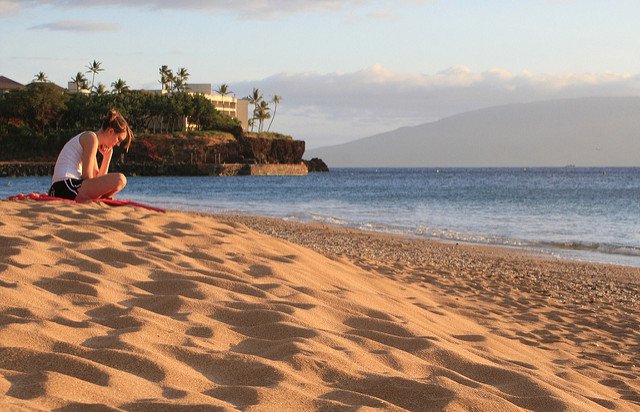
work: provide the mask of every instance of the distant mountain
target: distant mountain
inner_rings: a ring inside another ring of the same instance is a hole
[[[453,116],[434,122],[412,127],[406,127],[339,145],[319,148],[307,151],[305,158],[320,157],[331,167],[483,167],[534,166],[640,166],[640,97],[590,97],[592,98],[566,99],[492,107]]]

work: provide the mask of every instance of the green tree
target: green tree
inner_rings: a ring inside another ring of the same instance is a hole
[[[175,76],[174,83],[174,87],[176,91],[180,92],[184,92],[186,89],[188,77],[190,76],[187,69],[185,68],[179,68],[179,69]]]
[[[274,95],[271,101],[274,105],[273,114],[271,117],[271,119],[269,125],[267,129],[267,132],[269,132],[272,124],[275,118],[278,105],[281,101],[281,96],[277,95]]]
[[[231,94],[232,92],[229,88],[228,84],[224,83],[223,83],[215,90],[222,98],[222,110],[224,113],[224,108],[225,106],[224,101],[224,97],[227,95]]]
[[[249,103],[254,105],[254,112],[253,110],[254,116],[258,112],[258,108],[263,98],[262,95],[261,91],[257,88],[253,88],[252,94],[246,97],[246,98],[249,102]],[[255,123],[256,122],[252,122],[251,125],[251,131],[253,131],[253,127]]]
[[[261,133],[263,130],[264,121],[271,118],[270,110],[269,105],[267,101],[262,100],[254,112],[254,116],[259,122],[258,133]]]
[[[78,72],[75,77],[72,77],[71,80],[75,85],[76,87],[76,93],[80,93],[81,90],[85,90],[88,89],[87,79],[86,78],[82,72]]]
[[[67,96],[53,83],[32,83],[26,86],[28,96],[27,101],[28,105],[27,110],[29,122],[42,134],[49,125],[53,124],[58,127],[66,107]]]
[[[170,69],[168,69],[167,74],[167,90],[171,92],[175,91],[174,87],[176,78],[172,70]]]
[[[86,66],[89,70],[85,73],[92,73],[92,79],[91,86],[90,90],[93,91],[94,87],[95,75],[102,71],[104,71],[105,70],[101,68],[102,62],[99,62],[95,60],[93,60],[93,62]]]
[[[184,92],[185,88],[186,88],[186,84],[181,77],[176,77],[174,83],[174,92]]]
[[[169,69],[167,65],[162,65],[159,69],[159,73],[161,77],[160,81],[161,85],[161,90],[169,90],[169,84],[168,75],[170,70]]]
[[[44,72],[40,71],[34,77],[35,81],[40,82],[47,82],[48,80],[46,75]]]
[[[103,83],[99,83],[96,88],[96,95],[101,96],[107,94],[108,92],[106,87]]]
[[[129,91],[129,87],[127,86],[125,81],[120,78],[111,84],[111,85],[113,89],[113,93],[118,94],[122,94],[128,91]]]
[[[88,124],[88,118],[91,114],[91,111],[90,96],[84,96],[80,94],[71,95],[67,103],[67,108],[63,116],[62,128],[77,131],[94,127],[96,125]]]

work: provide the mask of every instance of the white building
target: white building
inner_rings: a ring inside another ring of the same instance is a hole
[[[249,101],[244,99],[239,99],[234,96],[222,96],[213,92],[211,83],[189,83],[186,88],[188,93],[198,94],[203,96],[211,102],[214,108],[233,118],[239,120],[243,131],[247,131],[249,118],[248,113]],[[68,92],[73,93],[78,93],[76,82],[68,82]],[[86,89],[82,89],[78,92],[86,95],[91,92]],[[167,90],[152,90],[153,93],[167,93]]]
[[[249,104],[248,100],[238,99],[234,96],[220,96],[222,95],[212,93],[212,85],[209,83],[189,83],[187,86],[187,91],[191,93],[203,95],[206,98],[211,101],[214,107],[225,114],[240,121],[243,131],[248,131],[248,110]]]
[[[69,80],[67,89],[69,93],[78,93],[78,91],[77,86],[75,82],[70,81]],[[84,94],[90,94],[90,90],[86,89],[80,89],[79,93]]]

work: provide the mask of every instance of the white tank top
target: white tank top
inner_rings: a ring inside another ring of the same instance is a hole
[[[82,132],[71,139],[65,144],[58,157],[54,168],[54,172],[52,178],[52,184],[69,178],[81,179],[82,175],[82,154],[83,150],[79,140],[79,138]]]

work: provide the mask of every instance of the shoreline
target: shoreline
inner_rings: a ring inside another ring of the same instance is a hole
[[[179,406],[207,410],[282,409],[282,405],[299,410],[350,410],[364,406],[388,410],[452,409],[477,410],[634,410],[640,406],[639,271],[620,267],[546,260],[502,248],[461,245],[263,217],[220,215],[170,210],[163,214],[139,208],[24,200],[0,202],[0,272],[0,405],[16,409],[78,409],[173,410]]]
[[[613,206],[604,208],[600,214],[598,204],[606,199],[595,201],[581,198],[573,202],[563,197],[557,201],[567,205],[544,213],[544,204],[537,202],[529,203],[517,200],[510,206],[500,206],[502,194],[482,200],[489,207],[478,209],[478,219],[467,213],[462,214],[449,202],[445,202],[442,211],[436,212],[439,206],[434,200],[444,195],[436,190],[433,196],[423,193],[419,195],[431,200],[423,207],[413,202],[384,201],[381,208],[365,204],[366,191],[353,194],[340,190],[325,201],[318,191],[328,187],[334,188],[346,181],[356,185],[362,177],[338,170],[338,175],[312,176],[308,179],[289,178],[281,180],[290,189],[282,197],[277,194],[279,183],[274,179],[267,179],[264,184],[251,179],[221,179],[195,178],[194,187],[205,186],[204,193],[219,193],[211,200],[197,190],[184,192],[185,202],[171,193],[171,188],[190,179],[161,177],[158,182],[169,191],[164,195],[148,190],[156,182],[153,178],[131,177],[126,197],[134,196],[137,201],[152,203],[163,202],[165,207],[214,213],[232,213],[264,215],[300,221],[313,221],[438,240],[491,246],[524,248],[566,260],[640,267],[640,244],[637,237],[637,224],[633,223],[637,205],[625,194],[627,208],[617,208]],[[10,196],[19,191],[48,190],[44,183],[15,179],[11,188],[11,179],[7,179],[7,184],[0,191]],[[601,181],[600,173],[589,168],[587,185],[609,185],[608,178]],[[355,199],[354,209],[334,210],[332,206],[340,206],[345,199]],[[463,201],[462,211],[473,212],[476,196]],[[424,178],[435,179],[430,185],[447,188],[447,183],[438,184],[440,177],[430,173]],[[485,179],[482,174],[461,175],[466,180]],[[415,175],[402,173],[390,177],[391,181]],[[521,173],[515,172],[509,179],[517,182]],[[254,201],[254,193],[267,203]],[[454,176],[442,176],[448,180],[461,180]],[[617,183],[625,176],[625,172],[614,179]],[[553,190],[548,189],[550,198],[554,200]],[[397,216],[394,208],[396,203],[400,208]],[[585,218],[594,212],[593,220]],[[390,208],[394,213],[387,213],[384,208]],[[386,178],[377,183],[389,183]],[[580,178],[575,183],[586,183]],[[376,177],[369,174],[362,174],[366,177]],[[612,216],[620,216],[617,222]]]
[[[268,175],[291,176],[303,176],[314,171],[311,165],[303,162],[291,164],[283,163],[255,164],[243,163],[206,163],[202,162],[180,163],[165,163],[137,162],[115,163],[111,169],[115,172],[121,172],[128,176],[179,176],[183,177],[204,176],[246,176],[251,175],[255,176]],[[55,165],[55,162],[0,162],[0,178],[10,178],[42,176],[51,176]]]
[[[473,260],[478,261],[480,266],[472,268],[482,276],[489,276],[487,271],[499,269],[487,263],[493,259],[502,262],[515,259],[525,261],[531,268],[525,268],[524,278],[516,279],[537,283],[543,280],[535,278],[537,274],[543,274],[548,267],[556,265],[562,267],[560,273],[569,277],[565,279],[558,276],[544,278],[549,283],[559,282],[563,284],[541,285],[541,291],[550,293],[551,298],[562,296],[568,290],[567,286],[582,285],[580,296],[596,301],[604,299],[611,302],[631,303],[635,307],[640,307],[640,268],[636,267],[606,263],[578,261],[549,256],[524,247],[476,244],[425,238],[404,234],[397,234],[372,231],[323,223],[290,221],[277,217],[253,215],[197,212],[185,212],[212,216],[221,221],[241,223],[258,232],[304,246],[328,256],[343,256],[356,262],[371,260],[401,261],[405,264],[432,267],[439,256],[449,260],[452,253],[463,253],[467,264]],[[586,288],[578,274],[588,272],[596,283]],[[381,245],[388,245],[405,250],[400,254],[388,254]],[[603,289],[607,291],[605,295],[593,296],[590,290]],[[620,282],[626,286],[612,288],[607,286],[610,281]],[[323,238],[323,243],[314,241],[314,235]],[[433,254],[432,257],[423,256],[421,251]],[[504,278],[503,282],[517,278]],[[513,286],[517,286],[517,282],[511,282]]]
[[[189,213],[196,213],[209,214],[215,216],[227,216],[255,218],[275,219],[290,223],[297,223],[305,225],[317,225],[340,229],[352,230],[358,232],[382,235],[447,244],[463,245],[470,247],[502,249],[512,251],[552,262],[556,261],[582,264],[611,266],[640,271],[640,259],[637,264],[625,263],[612,259],[607,262],[606,257],[614,256],[629,257],[640,257],[622,253],[608,253],[580,248],[562,247],[556,246],[552,243],[535,245],[537,244],[524,245],[493,243],[465,240],[461,240],[401,232],[392,230],[386,231],[371,229],[365,229],[347,224],[342,224],[309,220],[289,220],[285,217],[272,215],[265,215],[246,213],[240,211],[220,212],[197,211],[185,209],[183,210],[175,209],[175,211],[181,211]],[[601,256],[604,260],[590,260],[588,256]],[[585,257],[580,255],[590,255]]]

